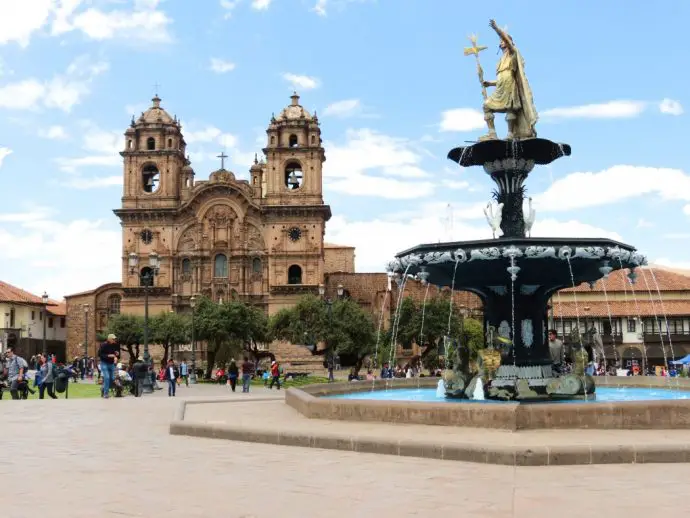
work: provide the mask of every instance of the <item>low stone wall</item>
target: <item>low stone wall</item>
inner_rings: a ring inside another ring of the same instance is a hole
[[[309,418],[336,420],[380,422],[503,429],[507,430],[566,429],[690,429],[690,400],[619,402],[520,403],[516,402],[498,404],[460,401],[437,403],[429,402],[329,399],[324,396],[389,388],[396,389],[422,387],[427,388],[436,387],[439,378],[422,378],[353,383],[338,383],[308,386],[300,389],[292,388],[286,392],[286,403]],[[670,379],[641,377],[597,377],[597,386],[642,387],[652,387],[690,390],[690,379]]]

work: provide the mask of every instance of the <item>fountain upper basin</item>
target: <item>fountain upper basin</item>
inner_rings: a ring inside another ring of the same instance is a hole
[[[474,143],[469,146],[458,147],[451,150],[448,154],[448,158],[464,167],[481,165],[498,160],[513,159],[524,159],[540,165],[546,165],[563,156],[571,156],[571,147],[567,144],[561,144],[542,138],[532,138],[518,141],[497,139]]]

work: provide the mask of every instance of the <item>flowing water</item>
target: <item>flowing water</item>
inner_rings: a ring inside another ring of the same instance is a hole
[[[667,337],[673,360],[672,361],[676,360],[676,357],[671,337],[670,329],[664,302],[661,294],[659,285],[654,272],[653,268],[649,268],[650,274],[654,283],[658,298],[664,318],[665,325],[667,334]],[[679,380],[676,376],[676,383],[679,387]],[[644,268],[643,270],[643,277],[644,275]],[[675,370],[675,364],[674,367]]]
[[[658,332],[660,340],[660,344],[663,355],[667,381],[670,387],[671,379],[668,373],[670,369],[669,361],[667,356],[662,327],[657,308],[652,291],[646,276],[644,268],[640,268],[645,285],[654,315],[654,320],[658,329]],[[666,325],[668,323],[664,314]],[[673,356],[673,351],[671,353]]]
[[[384,313],[387,301],[390,295],[391,291],[390,289],[387,289],[385,294],[383,300],[380,311],[375,350],[373,370],[372,383],[372,390],[374,389],[376,376],[375,374],[379,367],[378,362],[378,350],[379,346],[382,327],[384,319]]]
[[[396,303],[396,308],[393,325],[391,332],[391,349],[389,355],[389,367],[391,366],[396,353],[397,331],[399,323],[401,306],[404,292],[408,278],[407,273],[412,264],[408,264],[401,278],[395,280],[398,284],[398,295]]]
[[[425,313],[428,293],[429,291],[430,283],[425,281],[426,287],[424,295],[422,311],[420,333],[418,342],[420,347],[423,347],[424,342],[423,335],[425,319]],[[418,387],[419,389],[420,377],[418,372],[416,378],[417,378]],[[422,367],[423,367],[420,355],[420,371]]]
[[[449,312],[446,337],[450,337],[451,328],[451,324],[453,305],[453,299],[456,274],[459,262],[456,258],[455,266],[454,267],[451,285],[451,290],[449,300]],[[452,364],[449,360],[450,355],[446,355],[445,358],[446,368],[450,368]],[[461,347],[463,345],[458,342],[458,347]],[[448,349],[446,346],[446,354]],[[451,343],[452,346],[452,340]]]
[[[573,299],[575,304],[576,314],[577,334],[581,350],[584,351],[584,346],[582,340],[582,333],[580,329],[580,316],[579,307],[576,290],[574,289],[573,292]],[[567,262],[571,279],[571,283],[573,288],[576,288],[572,266],[570,258],[570,254],[567,254],[566,257]],[[583,375],[583,387],[586,387],[586,379]],[[587,394],[585,389],[585,400],[587,400]],[[587,364],[585,367],[585,371],[586,373]]]
[[[616,367],[618,367],[618,358],[615,340],[615,330],[610,306],[606,284],[608,277],[608,275],[602,279],[602,286],[604,294],[606,305],[609,322],[611,330],[612,348],[613,348],[614,360]],[[602,351],[604,357],[605,373],[606,379],[608,384],[608,366],[606,361],[606,357],[605,350]],[[622,336],[622,327],[620,330]],[[603,343],[602,348],[603,350]]]
[[[624,276],[623,281],[624,295],[627,307],[628,297],[627,285],[629,282],[636,310],[637,320],[640,326],[640,335],[642,339],[643,363],[644,361],[643,375],[647,375],[648,362],[647,349],[644,339],[644,331],[639,304],[634,287],[633,280],[628,276]],[[618,259],[621,269],[625,269],[621,258],[619,255]],[[621,367],[625,367],[622,364]]]

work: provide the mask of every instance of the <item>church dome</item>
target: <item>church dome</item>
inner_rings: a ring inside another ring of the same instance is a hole
[[[152,100],[153,105],[140,116],[138,120],[139,123],[158,124],[176,124],[176,121],[160,106],[161,100],[157,94]]]
[[[291,100],[291,104],[284,108],[277,118],[278,121],[285,120],[285,121],[292,120],[314,120],[310,113],[299,104],[300,96],[294,91]]]

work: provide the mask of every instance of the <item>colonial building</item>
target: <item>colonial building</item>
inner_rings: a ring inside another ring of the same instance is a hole
[[[17,347],[18,353],[27,358],[43,350],[44,328],[47,351],[56,355],[60,361],[65,361],[66,321],[66,309],[65,304],[48,298],[48,305],[44,305],[42,298],[14,286],[0,281],[0,352],[4,352],[8,344]]]
[[[301,107],[297,93],[279,115],[271,117],[261,160],[257,157],[249,171],[249,180],[238,179],[235,173],[225,168],[225,155],[221,153],[221,167],[204,180],[199,180],[186,153],[186,144],[180,122],[161,107],[161,98],[153,97],[152,106],[126,129],[123,141],[123,194],[120,207],[114,211],[122,224],[122,282],[103,285],[91,291],[67,296],[68,344],[76,355],[75,345],[87,337],[95,353],[95,337],[105,330],[109,316],[118,313],[143,314],[145,289],[149,282],[149,313],[154,314],[170,310],[188,312],[191,295],[201,294],[218,301],[236,298],[263,307],[269,315],[291,305],[304,293],[316,294],[327,273],[334,271],[353,272],[355,248],[324,244],[325,225],[331,216],[331,209],[323,200],[322,166],[326,159],[318,117]],[[160,265],[152,269],[151,258]]]
[[[594,327],[601,335],[607,359],[618,363],[622,367],[629,367],[634,364],[651,366],[662,365],[673,359],[678,359],[690,353],[690,275],[654,266],[637,269],[632,285],[626,269],[611,273],[607,279],[598,281],[591,287],[587,283],[560,292],[551,299],[552,325],[560,336],[567,336],[576,328],[583,332]]]

